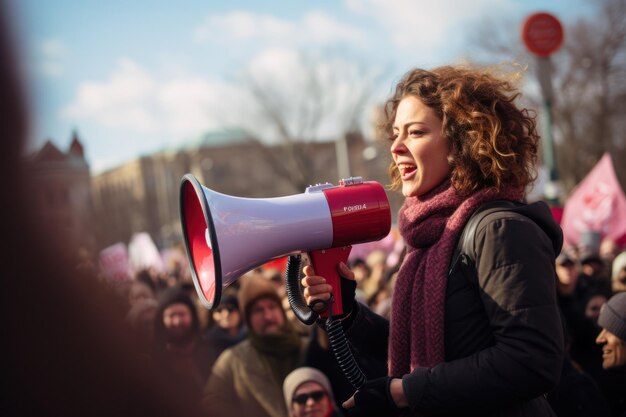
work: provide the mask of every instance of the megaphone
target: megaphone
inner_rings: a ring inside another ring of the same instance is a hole
[[[336,266],[340,260],[346,262],[352,245],[381,239],[389,233],[391,225],[391,215],[389,203],[384,189],[379,183],[356,177],[341,180],[338,186],[328,183],[310,186],[301,194],[271,198],[244,198],[222,194],[204,186],[190,173],[182,178],[180,192],[180,213],[185,246],[193,281],[199,297],[205,307],[212,309],[219,304],[222,288],[231,284],[243,274],[273,259],[296,253],[309,253],[316,273],[326,277],[328,283],[334,288],[340,287]],[[338,299],[332,307],[332,314],[342,314],[342,305]]]

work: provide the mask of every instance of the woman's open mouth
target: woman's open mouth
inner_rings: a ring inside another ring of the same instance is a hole
[[[411,164],[402,163],[397,165],[402,180],[404,181],[409,180],[413,178],[416,172],[416,166]]]

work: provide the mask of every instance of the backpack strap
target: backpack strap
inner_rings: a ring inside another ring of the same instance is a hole
[[[496,212],[507,211],[524,204],[507,200],[496,200],[485,203],[477,208],[466,224],[459,239],[452,257],[452,260],[448,275],[449,277],[454,270],[463,255],[467,255],[471,252],[476,232],[480,223],[489,215]]]

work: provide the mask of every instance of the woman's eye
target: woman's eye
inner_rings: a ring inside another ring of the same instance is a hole
[[[413,130],[409,131],[409,133],[411,136],[420,136],[424,134],[424,132],[420,130]]]
[[[399,134],[395,133],[388,138],[388,139],[393,142],[394,141],[397,139],[398,135]]]

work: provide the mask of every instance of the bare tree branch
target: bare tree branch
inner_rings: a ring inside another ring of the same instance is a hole
[[[553,108],[553,118],[555,125],[555,134],[560,140],[556,143],[557,161],[560,176],[569,190],[585,176],[604,152],[610,152],[617,158],[626,156],[626,141],[623,117],[626,106],[626,3],[622,0],[602,0],[596,3],[596,14],[565,26],[565,45],[551,58],[555,69],[553,80],[556,96]],[[520,22],[513,24],[509,22],[484,24],[476,32],[478,36],[472,37],[472,44],[477,46],[478,55],[494,62],[513,60],[517,62],[528,61],[532,69],[534,60],[529,53],[519,49],[522,44],[518,37]],[[616,164],[616,172],[622,183],[626,185],[626,164]],[[541,102],[540,97],[530,97],[536,104]]]
[[[317,140],[322,139],[335,139],[351,132],[360,130],[360,124],[367,102],[372,98],[373,84],[381,77],[363,65],[348,67],[344,61],[333,59],[315,59],[311,56],[301,56],[303,67],[296,77],[300,83],[296,85],[289,85],[290,80],[275,80],[272,74],[259,74],[245,73],[243,82],[249,90],[260,114],[258,123],[272,128],[278,136],[279,146],[270,144],[258,137],[254,138],[258,147],[276,174],[288,179],[296,189],[300,190],[315,182],[316,173],[314,161],[310,156]],[[319,138],[324,134],[328,135],[328,125],[333,127],[329,137]]]

